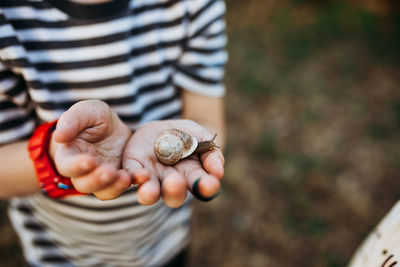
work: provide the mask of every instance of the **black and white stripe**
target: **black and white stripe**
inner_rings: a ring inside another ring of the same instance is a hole
[[[38,121],[48,121],[58,118],[62,112],[78,101],[86,99],[99,99],[108,103],[128,126],[133,129],[148,121],[180,117],[182,106],[179,88],[207,96],[218,97],[224,94],[222,82],[224,65],[227,60],[224,16],[225,6],[223,0],[133,0],[117,13],[106,17],[98,17],[104,10],[97,9],[97,18],[82,18],[83,11],[75,16],[54,0],[1,0],[0,5],[0,145],[27,138],[36,126]],[[187,245],[190,226],[191,209],[188,205],[178,209],[170,209],[160,202],[150,208],[139,205],[134,191],[129,191],[116,200],[103,202],[89,196],[54,200],[39,194],[29,197],[12,199],[10,209],[10,216],[23,244],[25,256],[32,265],[73,266],[157,266],[167,261]],[[127,0],[116,0],[120,4]]]

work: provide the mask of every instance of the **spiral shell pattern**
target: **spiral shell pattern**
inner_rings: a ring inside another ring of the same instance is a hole
[[[157,160],[166,165],[172,165],[176,163],[180,160],[192,154],[196,148],[198,144],[197,139],[179,129],[168,129],[163,131],[157,136],[153,146],[155,157],[156,155]]]

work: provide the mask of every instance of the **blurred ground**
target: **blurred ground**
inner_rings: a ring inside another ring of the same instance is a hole
[[[228,2],[228,24],[230,60],[227,70],[227,105],[229,129],[228,136],[226,173],[221,198],[209,204],[197,203],[193,250],[194,266],[345,266],[355,249],[375,225],[397,200],[399,195],[400,125],[400,48],[400,11],[393,1],[283,1],[237,0]]]
[[[227,84],[228,140],[226,152],[226,175],[224,179],[222,196],[210,203],[197,203],[191,257],[192,267],[224,267],[314,266],[331,267],[345,266],[354,251],[370,231],[398,199],[400,150],[400,10],[397,1],[371,0],[358,1],[256,0],[227,0],[230,62],[227,68]],[[18,245],[6,218],[5,203],[0,202],[0,266],[21,266]]]

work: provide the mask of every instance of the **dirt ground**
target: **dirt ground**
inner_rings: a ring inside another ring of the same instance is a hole
[[[227,88],[228,136],[226,173],[221,198],[209,204],[197,203],[193,249],[193,266],[345,266],[354,251],[367,234],[398,199],[400,146],[400,108],[399,73],[400,15],[398,6],[386,1],[242,1],[228,1],[228,25],[230,61],[227,70]]]
[[[396,1],[365,1],[249,0],[227,0],[228,11],[227,15],[230,59],[226,77],[227,90],[226,105],[228,124],[228,137],[226,151],[226,170],[222,194],[215,200],[209,203],[196,202],[193,238],[190,261],[192,267],[238,267],[313,266],[332,267],[345,266],[354,251],[366,236],[398,199],[400,184],[399,176],[400,146],[400,10]],[[0,202],[0,266],[21,266],[19,247],[6,217],[5,202]]]

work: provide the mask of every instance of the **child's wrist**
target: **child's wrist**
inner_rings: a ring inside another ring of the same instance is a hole
[[[52,133],[53,133],[57,122],[55,121],[49,123],[45,123],[36,128],[31,138],[29,139],[28,146],[29,155],[33,163],[39,185],[43,193],[52,198],[58,198],[74,194],[74,195],[82,193],[76,191],[71,182],[71,179],[63,176],[59,174],[55,167],[53,159],[54,157],[54,142],[52,150],[53,152],[53,158],[50,154],[50,149],[51,141],[53,137]]]

